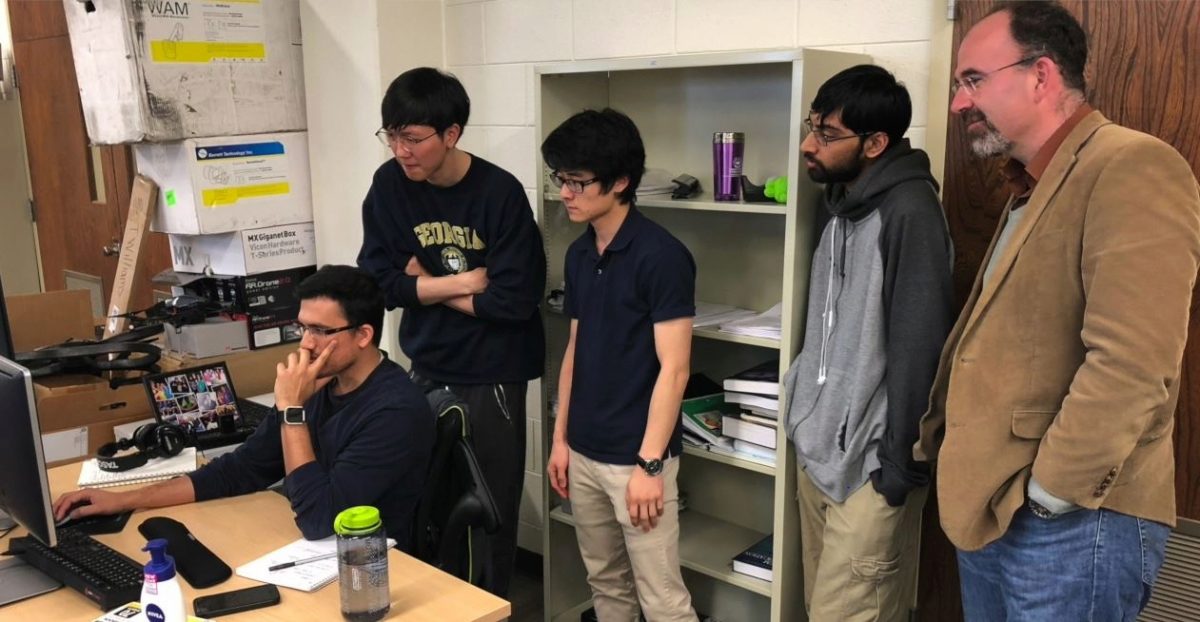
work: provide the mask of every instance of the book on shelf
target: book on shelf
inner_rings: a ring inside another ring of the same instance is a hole
[[[773,580],[773,535],[768,535],[733,558],[733,571],[755,577],[769,582]]]
[[[775,428],[778,427],[778,419],[775,417],[769,417],[763,416],[749,412],[743,412],[738,416],[746,421],[769,427]]]
[[[747,393],[726,391],[724,394],[724,401],[731,404],[739,404],[743,406],[753,407],[778,412],[779,410],[779,398]]]
[[[757,444],[774,450],[777,446],[776,435],[776,428],[766,426],[751,422],[735,416],[726,415],[722,418],[721,431],[724,436]]]
[[[196,470],[196,450],[193,446],[183,449],[178,455],[167,458],[152,458],[143,466],[124,471],[114,472],[101,470],[95,458],[83,462],[77,483],[78,487],[90,487],[97,488],[160,481],[189,473]]]
[[[703,412],[694,413],[684,412],[682,421],[684,430],[702,439],[704,443],[719,443],[722,435],[722,412],[718,410],[712,410]]]
[[[723,379],[723,387],[725,391],[748,393],[778,397],[780,392],[779,377],[779,364],[777,360],[770,360]]]
[[[744,460],[773,468],[777,465],[775,457],[766,457],[757,453],[751,453],[737,449],[735,445],[738,441],[734,439],[723,439],[731,442],[727,445],[710,444],[707,449],[711,452]],[[763,450],[770,451],[763,447]]]
[[[741,406],[743,411],[747,412],[754,415],[771,419],[778,419],[778,410],[768,409],[755,406],[750,406],[743,404]]]
[[[734,438],[733,443],[734,451],[767,461],[773,464],[776,462],[776,450],[754,443]]]

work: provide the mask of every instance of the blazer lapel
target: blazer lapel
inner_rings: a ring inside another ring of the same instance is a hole
[[[963,329],[964,336],[977,323],[981,315],[1005,281],[1021,249],[1077,161],[1077,154],[1099,128],[1112,123],[1099,112],[1093,112],[1082,120],[1061,145],[1024,207],[1025,213],[1005,248],[995,249],[996,239],[1010,215],[1014,199],[1010,198],[1001,223],[993,237],[992,246],[977,275],[974,290],[978,290],[978,298],[971,307],[970,315]],[[982,283],[986,265],[997,250],[1002,253],[989,281]]]

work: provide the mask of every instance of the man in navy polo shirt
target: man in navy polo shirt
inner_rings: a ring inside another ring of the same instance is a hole
[[[570,335],[559,376],[557,417],[547,475],[556,493],[571,499],[577,537],[599,620],[638,620],[639,609],[651,621],[697,620],[680,572],[677,474],[681,449],[680,404],[688,376],[694,309],[695,264],[687,248],[662,227],[644,217],[633,204],[644,167],[645,149],[633,121],[615,110],[578,112],[552,132],[542,144],[542,153],[571,221],[589,223],[587,231],[570,246],[565,257],[566,311],[571,320]]]

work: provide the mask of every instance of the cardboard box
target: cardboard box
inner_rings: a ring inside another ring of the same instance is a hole
[[[246,319],[251,349],[299,341],[301,336],[293,328],[299,309],[299,301],[294,294],[295,287],[304,279],[316,272],[315,265],[257,275],[230,277],[215,276],[195,280],[182,286],[184,292],[202,296],[227,305],[235,319]]]
[[[94,456],[100,447],[116,439],[116,428],[134,422],[145,422],[146,416],[141,415],[94,422],[80,427],[54,431],[42,430],[43,448],[48,466],[54,466]]]
[[[203,323],[185,325],[176,327],[170,324],[164,324],[167,349],[183,355],[198,358],[225,355],[249,350],[249,340],[246,322],[242,320],[234,320],[222,318],[207,318]]]
[[[63,2],[88,135],[95,144],[114,144],[306,129],[299,0],[106,0],[102,2]]]
[[[165,143],[146,143],[134,145],[133,150],[139,172],[158,184],[160,193],[157,210],[150,228],[159,232],[194,235],[231,232],[312,221],[312,203],[306,131],[216,138],[201,138]]]
[[[194,235],[169,234],[174,269],[183,272],[246,276],[317,264],[314,226],[310,222],[220,234]]]
[[[256,395],[273,392],[276,373],[276,364],[285,361],[288,355],[295,351],[294,347],[280,346],[222,356],[197,359],[168,352],[160,361],[160,367],[165,371],[174,371],[224,361],[229,369],[229,375],[236,392],[240,398],[248,398]]]

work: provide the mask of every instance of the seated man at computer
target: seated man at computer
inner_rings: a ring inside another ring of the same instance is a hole
[[[387,533],[407,551],[414,512],[422,491],[435,434],[435,419],[425,398],[400,366],[388,359],[378,347],[385,304],[374,279],[356,267],[328,265],[298,284],[296,294],[301,301],[297,324],[302,336],[299,349],[278,365],[274,393],[277,408],[240,447],[188,475],[129,492],[82,489],[61,496],[53,505],[56,520],[187,503],[260,491],[282,478],[301,533],[310,540],[330,536],[335,515],[347,507],[370,504],[380,510]]]

